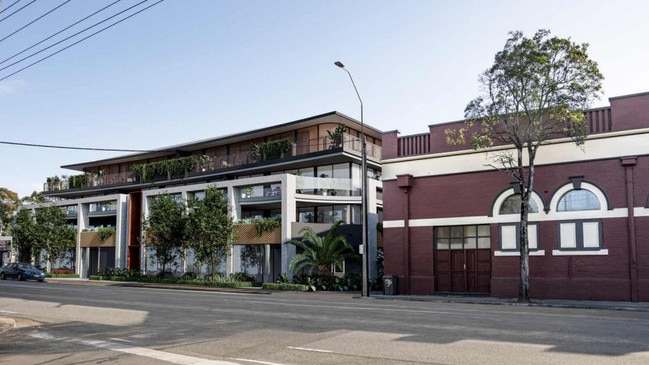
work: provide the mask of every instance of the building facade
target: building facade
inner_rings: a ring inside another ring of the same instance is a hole
[[[368,232],[370,262],[375,264],[377,252],[377,224],[382,213],[382,194],[380,182],[381,132],[337,112],[325,114],[261,129],[164,148],[154,151],[65,166],[63,168],[79,171],[77,175],[48,178],[44,188],[45,195],[56,200],[53,204],[67,211],[68,222],[77,229],[77,248],[70,253],[72,265],[81,277],[87,277],[107,268],[123,268],[154,274],[161,269],[147,246],[143,234],[143,220],[147,218],[151,200],[161,194],[171,194],[181,200],[204,197],[206,188],[214,187],[222,190],[227,198],[235,223],[235,233],[232,249],[218,271],[224,275],[245,272],[260,281],[271,282],[282,273],[292,276],[287,266],[295,251],[295,246],[282,243],[297,237],[303,227],[310,226],[317,232],[325,231],[336,221],[343,220],[348,241],[358,248],[361,239],[361,129],[367,137],[368,185]],[[176,260],[171,269],[176,274],[191,272],[204,275],[209,268],[195,262],[189,251],[185,258]],[[274,231],[257,234],[254,221],[271,218],[278,220],[281,226]],[[344,271],[360,271],[360,263],[349,262]],[[107,228],[115,232],[109,238],[101,237],[100,231]],[[377,277],[377,265],[371,264],[369,277]],[[38,209],[39,205],[30,205],[23,209]],[[56,265],[66,265],[63,257]]]
[[[537,156],[532,207],[529,217],[530,271],[531,298],[649,301],[649,93],[610,98],[610,107],[584,111],[591,133],[582,149],[568,139],[557,139],[540,148]],[[399,276],[399,294],[478,293],[501,297],[517,297],[519,282],[519,213],[520,195],[515,194],[517,186],[507,173],[494,170],[488,153],[459,146],[447,146],[445,130],[460,127],[464,121],[429,126],[428,133],[400,137],[398,131],[385,132],[383,138],[384,240],[385,274]],[[496,149],[507,150],[507,145]]]

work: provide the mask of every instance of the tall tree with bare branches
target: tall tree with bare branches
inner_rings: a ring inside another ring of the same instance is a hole
[[[577,146],[584,145],[588,132],[588,125],[583,111],[599,94],[603,77],[596,62],[590,59],[587,52],[589,44],[578,44],[570,40],[552,36],[548,30],[539,30],[530,38],[526,37],[519,31],[510,33],[503,50],[497,53],[493,65],[482,74],[479,80],[483,88],[483,94],[469,103],[465,110],[466,123],[463,128],[446,130],[447,140],[450,144],[464,144],[470,142],[475,149],[490,149],[495,146],[512,146],[505,150],[490,150],[494,168],[509,173],[518,184],[520,191],[520,277],[518,302],[529,302],[529,247],[527,227],[531,194],[533,190],[535,161],[540,148],[550,140],[562,137],[570,138]]]

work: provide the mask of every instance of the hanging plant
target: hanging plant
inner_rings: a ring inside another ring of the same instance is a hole
[[[68,177],[69,188],[72,189],[78,189],[86,187],[88,182],[88,176],[85,174],[81,174],[77,175],[72,175]]]
[[[255,161],[260,162],[283,158],[292,150],[293,144],[294,142],[292,138],[286,138],[258,144],[254,144],[250,146],[250,154],[251,158]]]
[[[155,177],[164,177],[168,180],[185,178],[196,168],[198,160],[197,156],[189,156],[175,159],[166,160],[133,166],[131,171],[135,174],[136,177],[141,183],[152,182]]]

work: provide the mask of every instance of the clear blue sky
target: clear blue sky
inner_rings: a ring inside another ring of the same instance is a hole
[[[263,1],[167,0],[126,21],[0,83],[0,141],[110,148],[148,149],[265,127],[335,110],[359,119],[359,104],[347,75],[332,64],[340,59],[352,73],[365,105],[365,122],[383,131],[399,129],[403,135],[427,131],[427,125],[461,119],[467,102],[479,94],[478,75],[492,64],[494,54],[502,48],[510,30],[521,30],[528,36],[540,28],[550,29],[553,34],[590,44],[590,56],[598,62],[605,77],[603,99],[595,105],[608,105],[607,97],[649,91],[649,41],[649,1],[543,1],[325,0]],[[59,168],[63,165],[122,155],[118,153],[57,150],[0,145],[0,184],[24,196],[41,189],[47,176],[76,173]],[[114,0],[73,0],[55,12],[0,43],[1,61]],[[41,1],[0,22],[0,39],[64,1],[64,0]],[[134,4],[139,1],[124,0],[107,10],[107,14]],[[16,70],[19,65],[0,71],[0,78]],[[21,6],[24,1],[0,15],[1,19]],[[4,9],[17,0],[1,0]]]

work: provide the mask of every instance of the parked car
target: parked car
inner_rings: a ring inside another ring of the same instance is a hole
[[[37,280],[42,283],[45,279],[45,273],[31,264],[29,263],[11,263],[3,266],[0,270],[0,279],[4,280],[11,277],[20,280]]]

